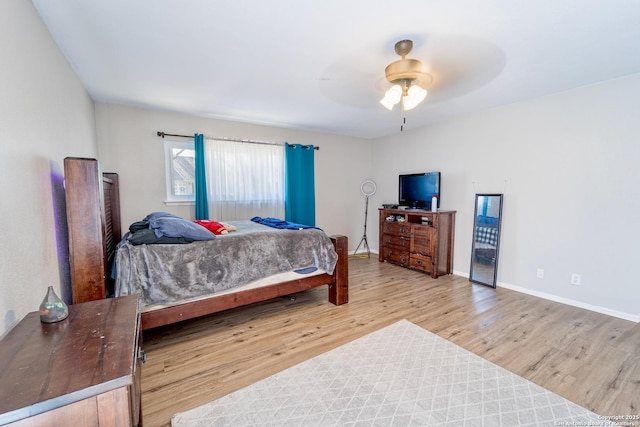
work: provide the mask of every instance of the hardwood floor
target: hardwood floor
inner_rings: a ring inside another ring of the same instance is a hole
[[[366,258],[350,257],[350,303],[337,307],[328,302],[326,286],[295,295],[296,301],[280,299],[241,308],[145,332],[144,347],[148,357],[142,372],[142,397],[143,419],[146,426],[169,426],[171,415],[203,404],[402,319],[406,319],[490,361],[546,388],[601,415],[640,415],[640,324],[541,299],[501,288],[495,289],[473,284],[463,277],[446,275],[434,280],[425,274],[377,261],[377,257]]]

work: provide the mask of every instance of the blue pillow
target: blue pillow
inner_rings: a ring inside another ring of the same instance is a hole
[[[150,219],[149,223],[149,227],[154,230],[156,237],[181,237],[191,239],[195,241],[215,240],[215,235],[204,227],[191,221],[179,217],[171,216],[163,216]]]
[[[166,212],[153,212],[149,214],[141,221],[151,221],[151,220],[156,218],[167,217],[180,218],[180,217],[170,213]]]

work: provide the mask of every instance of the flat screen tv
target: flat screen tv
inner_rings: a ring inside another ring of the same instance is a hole
[[[431,210],[431,201],[434,194],[437,196],[438,208],[440,205],[440,172],[430,172],[426,173],[420,173],[399,175],[399,205],[419,209]]]

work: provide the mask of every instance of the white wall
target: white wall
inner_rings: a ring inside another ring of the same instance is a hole
[[[36,311],[45,295],[48,285],[53,285],[57,293],[68,300],[70,293],[68,273],[67,243],[64,195],[62,188],[63,158],[67,156],[96,157],[97,151],[93,102],[53,41],[30,1],[0,1],[0,55],[2,62],[0,69],[0,133],[3,154],[0,158],[0,179],[3,199],[0,205],[0,301],[0,337],[29,312]]]
[[[397,201],[397,176],[400,172],[442,171],[441,208],[457,210],[454,267],[456,274],[469,275],[474,199],[475,192],[505,193],[498,279],[500,285],[630,319],[640,321],[640,288],[637,277],[640,234],[640,119],[640,73],[631,76],[482,112],[422,129],[406,132],[376,141],[372,154],[373,169],[379,185],[378,203]],[[581,286],[570,285],[571,273],[581,274]],[[544,279],[536,279],[536,268],[544,268]]]
[[[123,225],[125,229],[133,222],[141,219],[152,211],[168,211],[187,218],[193,218],[193,206],[165,206],[165,165],[162,139],[156,135],[158,131],[174,134],[191,135],[197,132],[213,136],[308,144],[312,144],[320,147],[315,157],[316,199],[316,223],[329,234],[344,234],[350,238],[350,247],[359,241],[364,217],[364,202],[359,193],[360,183],[367,178],[370,167],[370,142],[355,138],[225,121],[154,110],[100,103],[95,105],[99,147],[99,156],[104,171],[116,172],[120,175]]]

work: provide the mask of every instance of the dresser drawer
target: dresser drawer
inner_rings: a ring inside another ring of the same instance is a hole
[[[410,254],[410,267],[415,269],[420,270],[426,273],[431,273],[432,269],[432,260],[430,257],[417,254]]]
[[[383,246],[395,246],[409,250],[410,244],[410,239],[408,238],[391,235],[385,234],[383,237]]]
[[[383,223],[383,233],[386,234],[396,235],[397,236],[410,237],[411,233],[411,224],[403,222],[388,221]]]
[[[384,259],[389,262],[403,266],[409,266],[409,262],[410,258],[408,250],[404,251],[397,249],[393,247],[385,246],[383,249]]]

